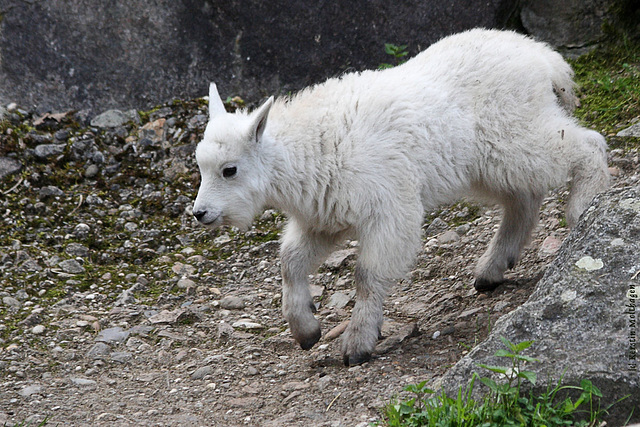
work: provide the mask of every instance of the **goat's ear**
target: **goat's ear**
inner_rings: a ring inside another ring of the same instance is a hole
[[[209,116],[210,120],[217,116],[224,114],[226,110],[218,92],[215,83],[211,83],[209,89]]]
[[[274,98],[272,95],[265,103],[252,113],[253,119],[253,130],[254,140],[257,144],[260,142],[263,134],[266,127],[268,115],[269,111],[273,104]]]

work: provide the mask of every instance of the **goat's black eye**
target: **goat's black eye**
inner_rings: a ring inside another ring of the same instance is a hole
[[[231,167],[224,167],[222,173],[224,178],[230,178],[235,176],[237,172],[237,167],[233,166],[229,166]]]

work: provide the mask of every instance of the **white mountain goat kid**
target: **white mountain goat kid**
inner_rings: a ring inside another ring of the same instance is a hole
[[[540,205],[548,189],[573,179],[565,217],[572,227],[596,193],[606,188],[609,180],[603,136],[578,125],[570,115],[575,102],[571,67],[548,46],[512,32],[476,29],[442,39],[409,61],[392,69],[346,74],[274,102],[273,96],[254,112],[227,113],[213,83],[210,88],[210,120],[195,155],[203,178],[192,213],[201,223],[213,227],[228,225],[246,229],[265,207],[276,207],[289,217],[281,242],[283,290],[283,312],[292,334],[303,349],[310,349],[321,337],[320,325],[314,316],[307,278],[345,238],[355,238],[361,243],[355,272],[356,302],[341,345],[345,365],[361,364],[369,359],[377,341],[383,318],[383,302],[388,284],[405,276],[421,246],[421,228],[424,212],[463,197],[476,197],[503,205],[504,217],[496,234],[477,264],[475,287],[480,291],[493,290],[503,279],[504,271],[514,266],[538,219]]]

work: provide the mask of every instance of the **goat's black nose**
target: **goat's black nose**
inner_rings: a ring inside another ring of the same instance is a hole
[[[194,211],[193,214],[195,218],[199,221],[201,221],[204,216],[206,215],[207,211]]]

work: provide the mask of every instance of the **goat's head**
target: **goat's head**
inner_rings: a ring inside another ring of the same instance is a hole
[[[273,103],[273,97],[269,98],[261,107],[251,113],[244,111],[228,114],[213,82],[209,92],[209,110],[210,118],[205,130],[203,140],[197,145],[196,158],[201,174],[201,183],[193,209],[193,214],[200,223],[212,227],[229,225],[244,229],[248,229],[256,215],[264,208],[265,184],[267,169],[261,154],[261,147],[269,111]]]

